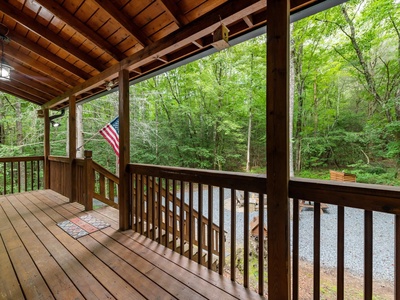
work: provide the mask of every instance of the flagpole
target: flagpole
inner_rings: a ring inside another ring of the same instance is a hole
[[[80,146],[76,149],[76,151],[80,151],[78,150],[83,147],[85,144],[94,139],[94,137],[96,137],[99,133],[100,135],[99,131],[95,133],[91,138],[86,141]]]

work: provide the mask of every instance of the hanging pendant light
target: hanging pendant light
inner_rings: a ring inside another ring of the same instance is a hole
[[[0,23],[0,34],[1,50],[0,71],[0,80],[7,81],[11,80],[11,72],[13,69],[7,61],[5,60],[4,55],[4,43],[9,44],[10,40],[7,36],[7,35],[9,31],[7,27],[3,24]]]

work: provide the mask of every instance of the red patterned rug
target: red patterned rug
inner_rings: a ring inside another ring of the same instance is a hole
[[[58,223],[57,225],[72,237],[76,239],[94,232],[105,228],[110,226],[109,224],[101,220],[97,219],[91,215],[84,215],[79,217],[78,217]]]

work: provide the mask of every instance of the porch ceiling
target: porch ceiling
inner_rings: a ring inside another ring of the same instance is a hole
[[[78,103],[107,90],[108,85],[113,87],[117,85],[118,71],[124,68],[128,69],[130,80],[139,78],[149,73],[213,47],[213,33],[221,23],[228,27],[230,38],[234,38],[266,25],[266,0],[259,1],[225,0],[145,0],[141,1],[127,0],[0,0],[0,22],[8,27],[10,42],[4,46],[4,57],[14,69],[10,81],[0,81],[0,90],[48,108],[57,109],[67,105],[69,96],[76,95]],[[291,12],[297,12],[323,1],[309,0],[291,0]]]

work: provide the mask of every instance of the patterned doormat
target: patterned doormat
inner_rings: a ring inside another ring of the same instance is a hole
[[[72,237],[76,239],[94,232],[105,228],[110,226],[109,224],[101,220],[97,219],[91,215],[84,215],[79,217],[78,217],[58,223],[56,224]]]

